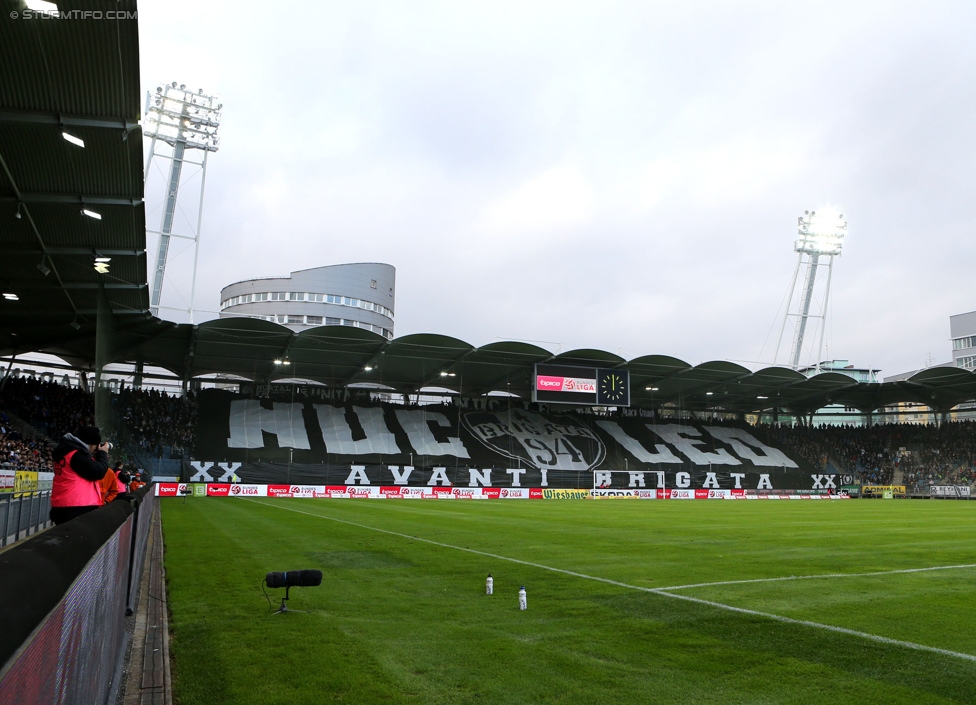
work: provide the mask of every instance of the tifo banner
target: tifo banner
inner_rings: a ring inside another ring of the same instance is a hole
[[[520,400],[498,403],[488,400],[473,409],[450,405],[406,406],[370,402],[367,396],[339,404],[321,390],[287,387],[287,399],[256,399],[220,390],[204,390],[199,397],[200,408],[191,481],[271,484],[284,481],[323,485],[583,488],[626,489],[754,489],[837,490],[838,475],[818,473],[804,461],[762,442],[747,428],[671,421],[656,423],[643,410],[623,409],[614,417],[556,412]]]
[[[839,492],[836,476],[803,472],[802,470],[773,468],[764,472],[743,468],[702,467],[676,471],[664,470],[627,470],[567,471],[511,467],[472,468],[454,465],[436,465],[431,467],[387,465],[347,465],[280,463],[257,461],[243,464],[238,470],[247,484],[313,484],[358,486],[461,487],[503,488],[514,489],[532,487],[570,489],[641,489],[766,490],[790,490],[802,493]],[[224,468],[205,461],[191,461],[193,478],[211,477],[211,482],[219,484]]]

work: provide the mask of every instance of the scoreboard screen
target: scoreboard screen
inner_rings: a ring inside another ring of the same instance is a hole
[[[625,370],[541,364],[537,364],[534,371],[533,400],[537,402],[626,407],[630,405],[629,392],[629,372]]]

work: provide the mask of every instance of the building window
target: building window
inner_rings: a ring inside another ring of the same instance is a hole
[[[306,294],[303,292],[289,292],[289,300],[294,301],[304,301]]]
[[[270,301],[283,301],[287,300],[287,292],[272,292],[270,295]]]
[[[976,336],[962,337],[964,338],[953,339],[953,350],[959,350],[969,348],[976,347]]]
[[[325,317],[325,325],[341,325],[341,319],[333,317]]]
[[[376,289],[377,287],[377,280],[373,279],[372,279],[370,283],[370,287],[373,289]]]
[[[323,317],[319,316],[306,316],[306,324],[311,325],[321,325],[323,321]]]
[[[970,369],[976,369],[976,356],[967,356],[965,357],[957,358],[956,362],[956,366],[961,368]]]

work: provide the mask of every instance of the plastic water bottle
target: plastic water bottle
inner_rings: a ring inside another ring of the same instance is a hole
[[[527,609],[527,604],[526,591],[524,586],[521,586],[518,594],[519,600],[519,609],[523,611]]]
[[[486,595],[493,595],[493,576],[489,573],[486,580]]]

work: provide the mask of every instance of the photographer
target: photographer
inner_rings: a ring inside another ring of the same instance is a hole
[[[103,500],[100,483],[109,470],[107,453],[112,444],[102,442],[100,431],[97,427],[85,426],[80,428],[74,434],[66,433],[53,452],[54,468],[54,478],[52,490],[50,519],[56,526],[102,506]]]

